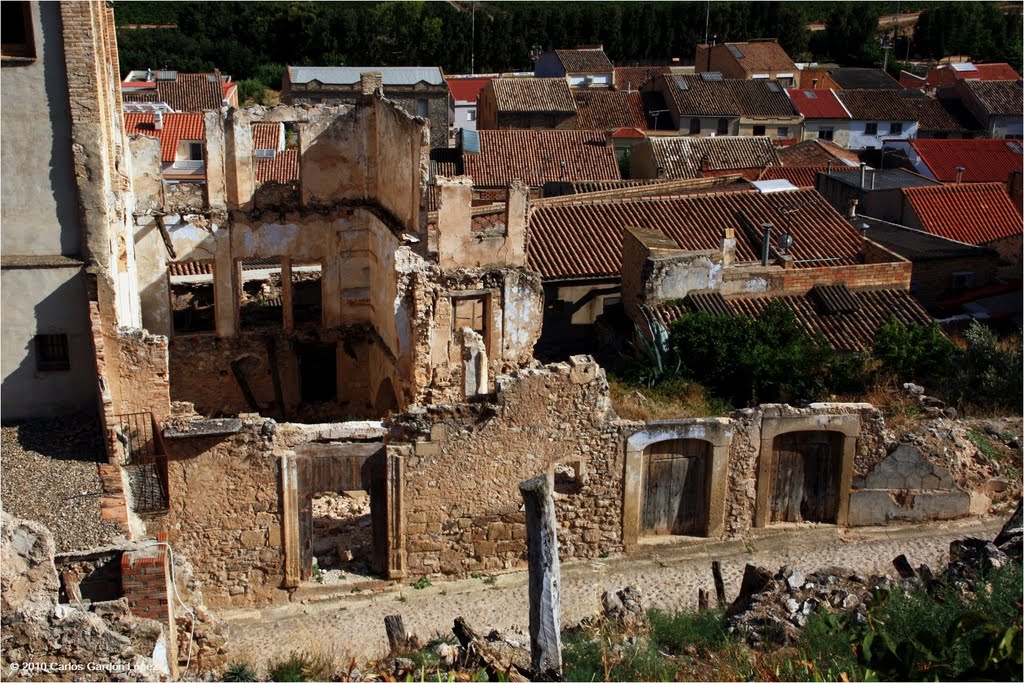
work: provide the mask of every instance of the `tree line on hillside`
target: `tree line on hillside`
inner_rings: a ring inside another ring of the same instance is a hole
[[[264,87],[279,88],[282,65],[439,65],[448,73],[468,73],[471,67],[472,1],[454,2],[117,2],[115,6],[122,71],[138,68],[170,68],[185,71],[221,70],[239,80],[260,81]],[[723,42],[775,36],[794,59],[828,59],[847,65],[874,65],[882,61],[877,39],[879,15],[895,10],[895,3],[853,2],[574,2],[475,2],[475,71],[532,70],[531,51],[536,45],[546,49],[601,43],[615,64],[692,63],[695,46],[707,33]],[[976,59],[1008,61],[1019,67],[1021,51],[1020,8],[1006,15],[997,3],[903,3],[902,11],[924,8],[910,54],[937,58],[950,50],[970,52]],[[177,24],[177,28],[135,30],[125,24]],[[826,30],[812,32],[806,27],[810,20],[825,20]],[[904,57],[898,43],[895,56]]]

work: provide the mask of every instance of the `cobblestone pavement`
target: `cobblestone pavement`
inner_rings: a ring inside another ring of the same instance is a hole
[[[652,545],[636,555],[564,564],[561,609],[562,624],[570,625],[599,611],[601,591],[633,585],[641,589],[645,606],[671,610],[696,607],[698,588],[714,593],[710,560],[720,559],[728,598],[735,597],[745,564],[753,563],[775,570],[784,564],[807,572],[830,566],[844,567],[863,573],[896,575],[890,560],[903,553],[915,567],[923,563],[934,567],[948,560],[948,546],[951,540],[972,536],[992,539],[1004,521],[993,517],[911,527],[838,530],[833,527],[780,528],[744,541],[698,542],[687,540]],[[232,659],[247,659],[257,664],[301,648],[317,645],[341,656],[354,655],[361,662],[381,654],[386,648],[383,616],[401,613],[408,631],[427,639],[436,632],[449,633],[455,617],[462,616],[480,633],[494,629],[528,632],[527,573],[519,572],[500,576],[494,586],[477,579],[440,582],[419,591],[406,586],[370,596],[347,595],[328,602],[290,605],[260,611],[236,612],[223,615],[229,619],[229,649]]]
[[[61,418],[26,421],[2,427],[2,444],[0,450],[0,493],[5,511],[15,516],[41,522],[53,533],[57,553],[108,546],[123,538],[116,521],[101,519],[100,500],[103,490],[96,464],[106,457],[97,418],[89,414]]]

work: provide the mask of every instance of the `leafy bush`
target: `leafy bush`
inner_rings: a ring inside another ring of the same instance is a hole
[[[243,106],[249,103],[265,104],[267,100],[267,87],[258,80],[250,79],[238,81],[238,94],[239,104]]]
[[[1001,342],[990,328],[973,320],[964,335],[968,344],[955,376],[953,399],[967,401],[978,405],[997,406],[1019,409],[1022,401],[1022,373],[1024,369],[1022,365],[1022,340],[1020,335]]]
[[[271,661],[268,666],[268,672],[271,680],[280,683],[306,681],[317,681],[330,680],[333,673],[331,658],[322,652],[317,652],[306,650],[295,650],[284,659]]]
[[[411,585],[412,589],[421,590],[432,586],[431,582],[427,576],[422,576],[413,583]]]
[[[674,323],[671,330],[671,347],[679,361],[683,376],[695,379],[709,388],[715,395],[728,400],[735,405],[747,405],[765,401],[804,399],[813,399],[825,393],[831,369],[836,363],[836,354],[823,339],[809,336],[799,325],[794,315],[783,302],[776,300],[768,304],[756,320],[740,316],[717,316],[702,312],[687,313]]]
[[[680,654],[685,646],[692,646],[700,650],[712,650],[720,647],[732,637],[728,634],[723,611],[717,609],[692,612],[683,611],[671,613],[652,608],[649,612],[651,626],[650,639],[661,651],[672,654]]]
[[[248,683],[256,680],[256,673],[248,662],[232,662],[225,670],[223,676],[223,680],[229,683]]]
[[[936,324],[926,325],[905,325],[892,318],[881,326],[875,336],[873,352],[874,357],[880,361],[882,370],[898,377],[902,381],[913,381],[937,388],[945,381],[954,358],[959,352],[959,348],[941,332]]]

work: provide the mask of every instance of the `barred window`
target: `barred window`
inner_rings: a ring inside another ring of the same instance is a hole
[[[66,334],[47,334],[43,335],[36,335],[35,339],[36,359],[36,366],[38,371],[65,371],[70,370],[68,339]]]

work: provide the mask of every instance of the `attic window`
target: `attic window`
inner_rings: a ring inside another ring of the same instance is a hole
[[[810,295],[820,306],[824,314],[833,315],[853,313],[859,310],[860,304],[844,283],[834,285],[817,285],[811,289]]]
[[[813,100],[817,99],[817,96],[815,92],[811,91],[806,91],[805,94],[806,99]]]
[[[702,72],[701,75],[701,79],[706,82],[719,82],[723,81],[723,76],[721,72]]]
[[[272,149],[256,149],[254,152],[254,156],[257,158],[274,158],[276,155],[276,150]]]
[[[26,1],[5,1],[0,4],[0,51],[3,58],[32,59],[36,58],[30,3]]]
[[[778,82],[774,81],[769,81],[766,85],[767,89],[771,92],[777,93],[781,92],[781,87]]]
[[[737,59],[743,59],[745,56],[738,46],[732,44],[728,44],[727,47],[732,56]]]

